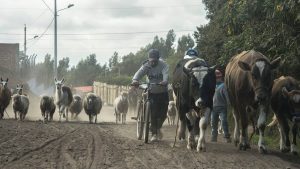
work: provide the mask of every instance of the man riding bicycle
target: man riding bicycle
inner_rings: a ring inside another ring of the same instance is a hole
[[[168,106],[169,99],[168,94],[168,87],[167,89],[168,81],[168,66],[163,60],[159,59],[160,57],[159,51],[156,49],[151,49],[148,53],[148,60],[146,60],[140,68],[135,74],[132,80],[132,86],[138,87],[140,78],[141,80],[146,74],[151,88],[149,95],[151,106],[150,105],[151,113],[151,125],[150,129],[152,133],[151,142],[159,140],[157,139],[162,139],[163,135],[162,136],[161,128],[166,118]],[[154,84],[160,84],[158,85],[152,85]]]

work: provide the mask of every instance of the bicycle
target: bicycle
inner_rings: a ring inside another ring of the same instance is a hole
[[[148,143],[149,135],[150,122],[151,114],[151,107],[150,109],[151,104],[149,96],[149,94],[151,90],[151,85],[162,85],[158,83],[142,83],[144,84],[139,84],[139,89],[142,89],[143,91],[142,96],[139,100],[137,106],[137,116],[135,117],[131,117],[131,119],[136,120],[137,128],[137,139],[140,140],[143,138],[145,143]]]

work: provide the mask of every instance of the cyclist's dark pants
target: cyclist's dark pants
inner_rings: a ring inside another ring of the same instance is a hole
[[[167,112],[168,106],[169,101],[168,92],[164,92],[166,93],[156,93],[158,94],[150,93],[149,95],[151,102],[151,130],[152,134],[157,134],[157,130],[161,128],[167,116]]]

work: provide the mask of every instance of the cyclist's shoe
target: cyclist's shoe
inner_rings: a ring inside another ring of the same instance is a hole
[[[161,140],[163,138],[163,134],[161,130],[162,129],[159,129],[157,135],[159,140]]]
[[[157,134],[153,134],[150,140],[152,142],[158,141],[158,139]]]

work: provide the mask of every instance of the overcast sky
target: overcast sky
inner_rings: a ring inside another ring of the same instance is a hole
[[[62,9],[68,6],[68,4],[75,4],[71,8],[58,12],[58,18],[57,22],[58,28],[58,60],[64,57],[69,57],[72,65],[76,65],[79,61],[94,52],[97,56],[97,61],[104,65],[116,50],[122,56],[131,52],[135,53],[140,48],[153,41],[155,35],[165,38],[168,30],[173,29],[178,38],[184,34],[188,34],[192,35],[197,26],[206,24],[208,21],[205,17],[206,12],[201,0],[196,1],[190,0],[108,0],[57,0],[57,10]],[[24,24],[27,24],[27,54],[30,55],[34,53],[38,55],[37,62],[42,61],[48,52],[53,57],[54,47],[54,24],[53,20],[54,0],[0,0],[0,43],[20,43],[20,50],[24,49]],[[40,38],[33,39],[34,35],[38,35]]]

